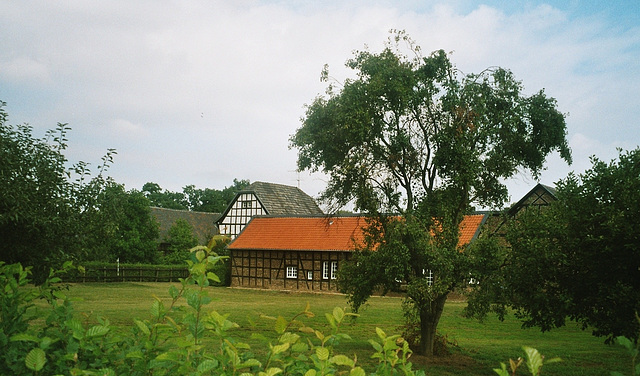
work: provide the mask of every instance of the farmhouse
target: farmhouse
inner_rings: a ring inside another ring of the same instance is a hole
[[[229,246],[231,257],[231,286],[240,287],[311,291],[336,291],[336,273],[341,262],[349,260],[354,250],[363,240],[363,228],[366,224],[363,216],[342,216],[338,217],[316,216],[305,217],[297,216],[282,217],[264,216],[253,218]],[[482,223],[486,218],[486,214],[467,215],[461,224],[460,245],[468,244],[477,237]]]
[[[262,182],[254,182],[244,190],[237,193],[235,197],[217,222],[220,234],[235,238],[253,217],[266,215],[277,216],[290,216],[323,215],[315,200],[296,187],[279,184]]]

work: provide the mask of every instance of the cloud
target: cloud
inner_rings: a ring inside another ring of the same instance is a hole
[[[637,28],[619,28],[599,13],[580,13],[539,2],[523,6],[477,5],[471,2],[405,1],[304,2],[288,1],[158,1],[66,2],[28,1],[0,1],[1,42],[0,59],[0,95],[16,113],[18,122],[27,121],[38,127],[49,128],[58,121],[69,122],[73,130],[71,147],[78,143],[76,158],[95,161],[108,147],[119,149],[111,174],[132,189],[152,180],[169,189],[179,190],[187,184],[218,189],[231,184],[234,178],[296,184],[295,150],[288,150],[288,138],[299,126],[305,105],[326,88],[319,78],[323,65],[328,62],[331,75],[339,81],[354,75],[343,64],[355,51],[366,47],[379,52],[391,28],[405,29],[426,53],[439,48],[454,52],[451,60],[466,74],[498,65],[511,69],[530,94],[542,88],[558,101],[559,108],[566,113],[576,166],[583,157],[581,145],[591,139],[602,143],[598,151],[610,155],[616,144],[632,145],[640,141],[639,110],[635,102],[640,95],[640,35]],[[323,177],[302,174],[301,188],[315,195],[324,187]],[[570,169],[552,158],[545,179],[554,179]]]

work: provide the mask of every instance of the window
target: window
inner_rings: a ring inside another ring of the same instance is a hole
[[[286,269],[286,278],[297,278],[297,267],[295,266],[287,266]]]
[[[327,261],[323,262],[322,267],[323,279],[336,279],[337,275],[338,263],[337,261]]]
[[[308,280],[312,280],[313,278],[313,271],[307,271],[307,278]]]
[[[423,271],[426,279],[427,281],[428,286],[432,286],[433,284],[434,278],[432,270],[428,269],[430,270]]]
[[[248,209],[252,208],[252,201],[247,200],[245,201],[241,201],[241,207],[244,209]]]
[[[331,279],[336,279],[337,277],[338,262],[336,261],[332,261],[331,264],[331,276],[330,274]]]

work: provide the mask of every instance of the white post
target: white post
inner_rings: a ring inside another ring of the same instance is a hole
[[[120,271],[119,262],[119,258],[117,258],[117,276],[119,276],[119,269]]]

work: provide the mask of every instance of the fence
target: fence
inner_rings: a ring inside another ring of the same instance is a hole
[[[137,267],[124,267],[85,267],[85,273],[69,276],[69,280],[75,282],[175,282],[182,278],[188,277],[189,273],[187,267],[169,268]]]

